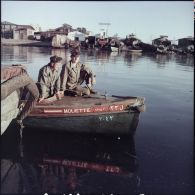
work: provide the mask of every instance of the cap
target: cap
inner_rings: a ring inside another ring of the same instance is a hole
[[[55,55],[55,56],[50,57],[50,62],[56,63],[62,60],[62,58]]]
[[[77,50],[73,50],[71,53],[71,57],[75,57],[80,55],[80,52]]]

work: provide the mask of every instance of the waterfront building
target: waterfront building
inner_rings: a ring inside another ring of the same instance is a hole
[[[3,22],[1,22],[1,36],[2,38],[11,39],[28,39],[29,36],[34,36],[34,33],[35,29],[30,25],[20,25],[5,21]]]
[[[13,32],[13,39],[26,39],[24,40],[30,39],[34,39],[34,34],[35,30],[32,26],[28,25],[20,25],[14,29]]]
[[[186,47],[190,45],[194,45],[194,37],[190,37],[192,36],[189,37],[178,39],[178,46],[181,47]]]
[[[10,39],[11,38],[12,40],[13,36],[13,29],[17,27],[17,24],[12,23],[10,22],[4,21],[2,22],[1,23],[1,37],[3,38]]]

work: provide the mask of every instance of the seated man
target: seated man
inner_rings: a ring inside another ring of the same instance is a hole
[[[61,90],[63,91],[69,92],[76,96],[77,95],[88,95],[91,93],[95,93],[92,89],[92,87],[95,83],[95,76],[92,70],[88,67],[83,64],[80,63],[79,58],[79,52],[74,50],[74,51],[71,52],[71,60],[67,63],[63,65],[61,73]],[[86,83],[86,87],[82,87],[81,84],[85,81]]]
[[[59,67],[61,66],[61,62],[62,58],[57,56],[54,56],[50,57],[50,63],[49,63],[40,69],[38,77],[38,87],[40,92],[40,96],[38,100],[38,102],[41,102],[46,98],[50,97],[54,95],[57,95],[58,99],[60,96],[60,72]]]

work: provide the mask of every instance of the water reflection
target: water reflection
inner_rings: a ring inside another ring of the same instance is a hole
[[[93,49],[88,49],[90,50],[81,51],[81,54],[80,59],[82,63],[90,62],[93,61],[95,54],[95,50]]]
[[[32,62],[32,55],[31,48],[29,47],[25,47],[15,46],[13,47],[9,46],[4,48],[4,51],[2,51],[1,51],[2,60],[5,61],[11,61],[16,58],[18,59],[18,63],[28,63],[28,61]],[[2,52],[3,52],[3,56],[2,53]]]
[[[79,193],[83,194],[118,193],[134,193],[138,192],[140,179],[137,173],[138,167],[134,139],[134,134],[124,137],[109,137],[75,134],[58,134],[51,132],[39,131],[35,131],[32,129],[24,129],[22,141],[24,158],[20,158],[19,147],[19,136],[16,130],[10,127],[2,137],[2,152],[1,169],[4,173],[1,182],[2,187],[1,190],[2,193],[30,193],[34,192],[39,193]]]
[[[119,52],[111,52],[110,55],[111,57],[115,57],[119,56]]]
[[[120,60],[119,56],[120,56],[119,52],[111,52],[109,57],[110,59],[110,63],[115,64],[117,64]]]
[[[63,59],[62,63],[65,63],[71,59],[70,56],[70,51],[65,49],[51,49],[51,56],[57,55],[58,56],[62,58]]]
[[[159,65],[164,65],[171,60],[172,60],[172,55],[167,55],[157,54],[156,53],[155,58],[156,63],[161,64]]]
[[[191,56],[185,55],[176,55],[175,59],[176,59],[177,64],[183,66],[189,66],[194,67],[194,56],[190,55]]]
[[[185,66],[189,66],[193,67],[194,65],[194,59],[192,55],[185,55],[169,54],[165,55],[161,54],[144,54],[144,57],[147,57],[152,61],[156,62],[158,66],[159,67],[161,68],[166,66],[170,62],[174,62],[172,63],[176,62],[177,65]]]
[[[124,59],[125,64],[129,66],[133,66],[135,62],[137,62],[140,58],[141,60],[142,53],[133,53],[125,52]]]
[[[109,62],[109,60],[111,52],[109,52],[97,50],[95,53],[95,55],[96,59],[100,62]]]
[[[189,66],[194,67],[194,60],[192,55],[185,55],[169,54],[165,55],[157,54],[144,54],[140,53],[118,52],[109,52],[92,49],[84,51],[86,50],[81,51],[81,61],[84,63],[89,63],[93,62],[97,65],[104,65],[116,63],[124,63],[125,65],[132,66],[136,63],[141,59],[146,60],[147,58],[152,61],[156,63],[160,68],[165,67],[166,64],[171,61],[175,63],[175,62],[179,65],[185,66]],[[65,64],[70,58],[70,51],[66,49],[57,49],[41,47],[35,47],[7,46],[3,46],[1,52],[2,61],[2,65],[6,64],[7,65],[16,63],[20,63],[26,65],[30,65],[37,66],[37,69],[49,62],[48,61],[50,56],[55,55],[61,56]],[[31,72],[30,68],[29,70],[30,74]]]

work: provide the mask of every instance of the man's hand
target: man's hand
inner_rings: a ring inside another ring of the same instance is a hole
[[[55,92],[57,93],[55,94],[57,98],[57,99],[61,99],[63,97],[64,93],[64,91],[57,91],[59,92]]]
[[[89,83],[88,85],[87,83],[87,88],[91,89],[92,87],[91,83]]]
[[[44,99],[44,97],[38,99],[38,103],[42,102]]]
[[[96,84],[96,80],[94,76],[91,81],[91,84],[94,85]]]
[[[59,91],[60,94],[63,95],[64,95],[64,90]]]

